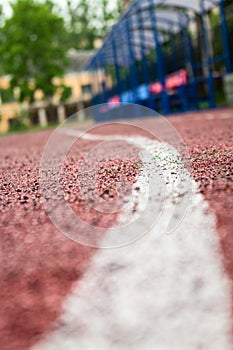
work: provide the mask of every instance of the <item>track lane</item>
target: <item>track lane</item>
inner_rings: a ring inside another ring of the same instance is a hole
[[[89,261],[89,251],[80,255],[80,247],[69,243],[57,232],[43,213],[43,208],[39,206],[38,211],[33,207],[26,209],[27,204],[19,204],[13,196],[1,213],[1,230],[4,243],[1,249],[1,281],[2,300],[2,311],[1,321],[2,327],[1,336],[3,349],[18,349],[20,344],[23,349],[36,342],[48,329],[59,316],[61,304],[67,294],[71,289],[73,282],[84,272],[77,272],[77,263],[75,259],[79,256],[81,266],[87,252],[87,265]],[[193,165],[193,174],[203,194],[208,201],[217,219],[217,228],[219,234],[225,268],[232,281],[233,275],[232,248],[232,197],[231,176],[226,176],[228,171],[232,169],[232,153],[224,151],[232,151],[232,110],[224,110],[205,115],[205,113],[173,117],[169,119],[182,135],[189,148]],[[16,186],[24,181],[23,194],[29,195],[29,200],[33,197],[27,192],[38,186],[27,180],[36,175],[33,169],[39,160],[41,150],[51,132],[43,132],[17,136],[4,137],[0,139],[2,164],[6,175],[0,184],[13,182]],[[64,261],[64,271],[54,278],[53,263],[46,262],[51,255],[55,267]],[[11,193],[8,185],[1,190],[1,198],[9,199],[5,191]],[[153,120],[144,120],[143,125],[153,129]],[[33,288],[34,292],[28,287],[30,280],[36,281]],[[225,165],[218,174],[215,165]],[[26,307],[22,307],[22,300],[32,300],[26,303]],[[201,156],[203,163],[197,160]],[[37,241],[33,245],[34,235]],[[43,321],[46,314],[46,323]],[[44,297],[40,298],[44,291]],[[218,151],[213,153],[214,148]],[[72,259],[74,264],[72,268]],[[49,312],[50,316],[45,312]]]

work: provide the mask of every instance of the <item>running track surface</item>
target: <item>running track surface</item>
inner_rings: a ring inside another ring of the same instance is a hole
[[[59,325],[63,304],[75,284],[80,281],[88,270],[92,260],[97,253],[96,249],[80,245],[64,237],[53,225],[44,210],[39,185],[39,164],[44,147],[52,131],[45,131],[17,135],[5,136],[0,138],[1,171],[0,176],[0,211],[1,215],[0,228],[0,239],[1,243],[0,254],[0,348],[4,350],[25,350],[38,345],[38,349],[44,349],[43,340]],[[216,230],[220,244],[222,262],[230,283],[233,279],[233,212],[233,110],[229,109],[215,111],[202,112],[167,118],[183,138],[189,150],[192,165],[191,173],[216,219]],[[70,202],[75,210],[80,212],[85,204],[73,195],[75,185],[72,181],[72,171],[78,171],[78,164],[71,164],[68,183],[64,185]],[[93,146],[93,141],[87,140],[81,140],[77,159],[82,159]],[[154,127],[154,119],[129,121],[129,122],[152,131]],[[104,227],[112,227],[112,218],[104,217],[94,218]],[[132,169],[132,164],[125,164],[129,169],[130,183],[134,184],[138,169]],[[82,212],[88,222],[93,219],[92,212],[87,209]],[[122,130],[115,130],[108,133],[120,134]],[[232,314],[232,305],[228,303],[229,313]],[[230,318],[228,329],[232,329]],[[105,179],[100,178],[104,185]]]

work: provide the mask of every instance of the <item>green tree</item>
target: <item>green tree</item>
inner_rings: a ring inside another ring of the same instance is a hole
[[[66,31],[63,18],[56,13],[52,1],[46,0],[42,3],[37,0],[16,0],[11,4],[12,8],[12,13],[11,17],[5,20],[2,26],[0,39],[1,43],[0,48],[2,67],[5,73],[11,75],[11,86],[12,90],[17,87],[19,92],[19,101],[27,100],[32,103],[34,96],[34,92],[39,89],[43,91],[45,98],[52,98],[58,87],[53,84],[53,77],[62,77],[66,66],[68,64],[67,49],[65,42]]]
[[[1,29],[3,25],[4,21],[3,8],[3,7],[0,3],[0,48],[2,44],[2,36]],[[0,59],[0,75],[3,75],[4,72],[3,71],[2,63]]]
[[[90,6],[86,0],[80,0],[75,4],[71,0],[67,0],[68,20],[68,25],[67,25],[69,33],[69,46],[73,48],[80,49],[92,49],[94,46],[94,42],[96,38],[96,35],[92,20],[93,18],[90,8]]]
[[[122,9],[121,6],[121,1],[119,0],[114,1],[116,2],[111,2],[107,0],[100,0],[98,5],[98,1],[93,4],[97,7],[94,9],[94,13],[96,13],[96,32],[99,38],[103,39],[111,29],[113,25],[117,22],[117,20],[119,17]]]
[[[103,39],[107,34],[110,30],[112,26],[117,20],[120,14],[121,10],[121,0],[116,0],[112,1],[106,0],[97,0],[93,1],[89,0],[79,0],[75,3],[70,0],[66,0],[67,9],[68,15],[67,27],[70,35],[69,39],[70,47],[78,49],[93,49],[95,45],[95,41],[98,39]]]

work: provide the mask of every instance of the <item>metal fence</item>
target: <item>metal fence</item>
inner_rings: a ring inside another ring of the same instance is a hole
[[[186,8],[188,2],[168,0],[161,1],[157,0],[142,0],[135,2],[109,34],[102,47],[88,64],[87,68],[93,71],[93,79],[96,79],[95,70],[100,69],[104,70],[106,75],[111,76],[112,86],[99,85],[100,92],[93,95],[93,104],[107,103],[111,106],[116,106],[117,102],[136,103],[147,106],[165,114],[180,111],[185,111],[194,109],[214,107],[219,104],[224,104],[223,77],[232,71],[233,61],[233,41],[229,40],[233,34],[233,3],[226,8],[223,0],[208,1],[204,0],[191,2],[194,9]],[[214,8],[216,12],[211,12]]]

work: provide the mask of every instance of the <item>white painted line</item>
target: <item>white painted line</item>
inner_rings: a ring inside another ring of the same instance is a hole
[[[114,135],[108,136],[110,135],[105,135],[91,134],[84,131],[85,132],[69,128],[63,127],[59,129],[59,131],[61,134],[65,134],[72,137],[79,138],[79,137],[85,140],[94,141],[102,140],[103,141],[107,141],[118,140],[119,138],[122,139],[122,136],[118,135]]]
[[[233,117],[233,113],[228,113],[230,112],[226,113],[221,113],[220,115],[220,119],[232,119]]]
[[[200,115],[195,115],[194,119],[197,120],[219,120],[232,119],[233,117],[233,113],[229,112],[219,112],[218,114],[210,112],[211,113],[204,113]]]
[[[212,120],[216,119],[214,120],[223,119],[231,119],[233,117],[232,114],[226,113],[218,113],[220,114],[208,113],[210,114],[205,114],[206,119]]]
[[[169,162],[170,156],[166,146],[141,138],[140,140],[156,154],[162,154],[161,162],[166,162],[165,176],[168,180],[163,210],[157,222],[146,235],[139,240],[127,246],[116,249],[99,250],[94,257],[88,270],[82,280],[78,281],[64,303],[61,317],[53,331],[33,347],[33,350],[92,350],[96,349],[107,350],[193,350],[209,349],[214,350],[232,350],[231,327],[231,285],[224,270],[220,250],[218,236],[215,230],[215,220],[194,181],[184,168],[185,178],[189,177],[193,188],[193,194],[190,205],[183,220],[172,234],[165,234],[169,217],[182,202],[181,198],[186,195],[187,188],[174,185],[175,177],[171,175],[174,169],[174,162]],[[149,165],[142,155],[145,171],[149,171]],[[138,183],[140,187],[144,185],[139,176]],[[107,233],[103,240],[107,240]]]

